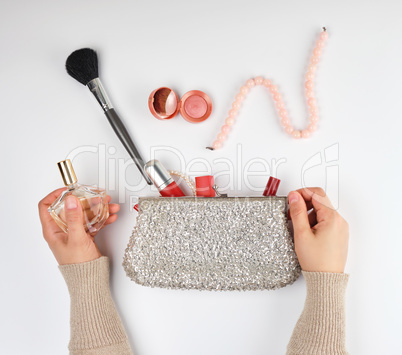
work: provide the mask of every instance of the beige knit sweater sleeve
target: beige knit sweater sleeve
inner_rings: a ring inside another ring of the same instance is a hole
[[[326,354],[335,355],[342,355],[347,354],[345,346],[345,291],[349,275],[338,273],[306,272],[302,271],[306,281],[307,291],[307,295],[303,311],[295,327],[286,351],[288,355],[322,355]]]
[[[109,287],[109,262],[107,257],[102,257],[93,261],[85,263],[59,266],[69,289],[71,301],[71,336],[69,347],[71,355],[127,355],[132,353],[124,328],[112,300]],[[344,298],[348,275],[344,274],[311,272],[303,272],[307,287],[307,296],[304,309],[296,325],[289,343],[287,351],[287,355],[347,354],[345,347],[345,321]]]
[[[96,260],[84,263],[58,266],[67,284],[70,295],[71,302],[70,337],[69,349],[71,355],[131,355],[132,353],[127,336],[112,299],[109,287],[109,261],[107,257],[101,257]]]

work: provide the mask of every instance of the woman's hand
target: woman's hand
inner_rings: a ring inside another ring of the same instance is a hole
[[[39,202],[38,208],[43,231],[43,235],[54,255],[59,265],[80,263],[90,261],[99,258],[101,254],[94,241],[94,235],[85,232],[83,224],[83,211],[78,199],[74,196],[67,196],[65,203],[66,222],[68,227],[68,233],[64,233],[57,225],[49,213],[48,208],[65,189],[65,187],[52,192]],[[117,213],[121,207],[117,204],[109,204],[109,216],[104,225],[105,226],[114,222],[117,220]],[[107,196],[108,204],[112,197]]]
[[[290,216],[293,222],[294,234],[295,248],[302,270],[314,272],[322,272],[343,273],[347,258],[349,231],[348,224],[332,206],[323,189],[319,188],[305,188],[299,190],[290,192],[288,197]]]

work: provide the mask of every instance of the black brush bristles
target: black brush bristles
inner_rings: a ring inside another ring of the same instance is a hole
[[[95,51],[89,48],[85,48],[74,51],[67,59],[66,62],[66,69],[68,74],[75,79],[84,85],[86,85],[92,80],[98,77],[98,62],[97,55]]]

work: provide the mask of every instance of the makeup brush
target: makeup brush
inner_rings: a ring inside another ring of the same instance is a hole
[[[99,78],[98,69],[98,62],[97,53],[93,50],[89,48],[84,48],[75,51],[66,59],[66,69],[68,74],[82,84],[87,86],[103,109],[106,116],[114,131],[133,160],[148,184],[151,186],[152,182],[144,170],[144,162],[129,134],[123,123],[115,111]]]

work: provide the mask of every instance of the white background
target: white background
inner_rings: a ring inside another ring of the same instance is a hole
[[[122,203],[118,222],[102,231],[97,238],[103,253],[112,259],[111,290],[133,347],[140,355],[234,354],[283,354],[304,302],[305,286],[302,277],[293,285],[277,291],[230,293],[189,292],[144,288],[127,279],[121,264],[124,251],[137,215],[130,210],[129,196],[157,195],[147,187],[136,193],[125,189],[124,177],[115,166],[129,159],[89,91],[67,75],[64,69],[65,59],[73,50],[88,46],[98,50],[102,80],[114,104],[146,159],[150,158],[150,147],[165,146],[176,148],[188,163],[195,158],[208,159],[215,174],[222,172],[226,165],[214,163],[216,158],[230,158],[237,167],[237,144],[242,148],[242,169],[251,158],[274,159],[287,158],[276,174],[282,179],[279,195],[302,186],[302,168],[308,159],[334,145],[339,148],[339,159],[313,168],[305,174],[305,185],[328,185],[328,193],[350,225],[350,249],[347,270],[351,275],[347,291],[347,348],[353,354],[396,354],[401,348],[401,250],[400,213],[401,135],[402,24],[400,17],[402,7],[398,1],[180,1],[2,1],[0,6],[1,188],[1,254],[0,353],[5,354],[66,354],[69,337],[69,296],[55,261],[42,236],[37,210],[38,201],[62,183],[56,165],[76,148],[99,149],[116,147],[115,154],[80,153],[73,160],[80,183],[115,182],[116,186],[108,189],[114,200]],[[297,141],[288,137],[282,130],[271,98],[263,88],[254,89],[250,94],[223,149],[213,152],[204,149],[215,137],[238,89],[248,78],[260,75],[271,78],[282,93],[295,127],[305,128],[307,117],[303,88],[303,78],[312,48],[323,25],[328,27],[329,38],[317,71],[316,94],[321,118],[318,131],[310,139]],[[201,125],[191,125],[179,117],[163,123],[152,117],[147,108],[149,92],[160,86],[170,86],[180,95],[192,89],[205,90],[214,101],[213,115]],[[252,192],[245,184],[228,193],[243,195],[261,195],[269,173],[250,179],[258,189]],[[184,169],[173,153],[158,152],[156,156],[170,169]],[[132,163],[126,170],[127,185],[138,185],[142,179]],[[329,165],[339,166],[339,176],[330,169]]]

